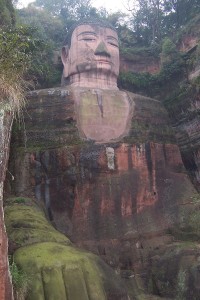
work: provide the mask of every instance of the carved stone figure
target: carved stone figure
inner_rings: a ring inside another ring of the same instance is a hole
[[[105,22],[88,20],[79,23],[71,29],[67,41],[67,45],[63,47],[61,56],[64,67],[63,76],[64,79],[69,79],[69,83],[74,86],[88,87],[108,89],[117,89],[117,79],[119,72],[119,49],[117,32],[113,27]]]
[[[66,41],[67,45],[63,47],[61,56],[64,67],[63,74],[63,83],[67,81],[74,94],[75,108],[77,114],[78,120],[79,133],[82,138],[95,141],[101,143],[118,140],[128,133],[130,125],[130,120],[134,105],[130,103],[129,99],[126,93],[118,90],[117,85],[117,79],[119,72],[119,49],[117,31],[111,26],[104,21],[88,20],[85,22],[84,21],[77,24],[71,30]]]
[[[123,286],[120,294],[105,276],[105,283],[110,291],[106,291],[105,299],[148,299],[147,287],[152,286],[152,294],[163,295],[161,288],[167,280],[165,276],[151,277],[151,266],[153,262],[158,268],[157,259],[163,255],[159,250],[169,249],[168,245],[173,242],[174,237],[166,232],[175,226],[183,228],[188,223],[187,202],[195,191],[186,174],[166,110],[160,101],[125,91],[119,91],[117,87],[117,78],[119,70],[119,54],[117,32],[107,23],[86,20],[77,24],[71,30],[66,43],[62,50],[62,59],[64,66],[62,87],[30,92],[25,122],[26,134],[20,132],[17,140],[19,148],[14,149],[10,169],[15,176],[15,191],[17,195],[32,197],[33,193],[39,203],[44,202],[49,218],[58,230],[70,238],[75,244],[100,256],[123,278],[128,287],[125,293]],[[172,276],[178,287],[179,277],[179,267],[178,262]],[[15,254],[22,268],[26,269],[27,264],[17,256],[23,254],[23,249]],[[94,300],[105,298],[93,296],[88,290],[86,299]],[[177,289],[166,287],[171,294],[163,294],[173,298]],[[83,281],[89,269],[85,268],[79,282]],[[23,152],[22,138],[26,136],[26,147]],[[42,263],[37,273],[47,267],[46,263]],[[63,258],[63,265],[68,258],[67,252],[63,250],[67,256]],[[82,254],[79,255],[77,265],[82,261]],[[31,234],[30,243],[35,242]],[[80,300],[74,296],[68,299]],[[32,228],[29,223],[24,228]],[[53,245],[48,248],[51,254]],[[193,294],[198,294],[198,287]],[[76,264],[77,274],[79,270]]]

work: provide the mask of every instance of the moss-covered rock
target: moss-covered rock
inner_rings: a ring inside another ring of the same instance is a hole
[[[46,219],[45,214],[33,199],[19,197],[17,198],[11,198],[6,200],[5,213],[5,218],[9,239],[9,243],[15,248],[11,247],[11,252],[14,252],[13,256],[13,261],[22,272],[26,274],[29,285],[28,292],[25,296],[27,300],[88,300],[124,300],[129,299],[126,290],[122,281],[118,275],[100,259],[96,256],[87,252],[82,251],[73,247],[68,238],[56,230]]]
[[[5,200],[5,220],[8,234],[9,238],[10,251],[11,253],[18,248],[27,245],[36,243],[47,242],[45,241],[63,243],[68,245],[71,244],[68,238],[64,235],[58,232],[46,219],[45,214],[37,204],[37,203],[28,198],[16,197]]]
[[[200,198],[199,194],[193,194],[195,195],[191,196],[188,202],[185,206],[184,203],[179,209],[179,216],[178,214],[179,223],[178,225],[171,228],[171,232],[176,239],[182,241],[199,241],[200,237]]]
[[[88,253],[82,252],[72,247],[59,244],[60,243],[39,243],[29,246],[23,247],[17,250],[14,255],[14,261],[28,274],[32,277],[28,299],[38,299],[36,300],[45,299],[62,299],[75,300],[84,299],[82,300],[97,299],[102,300],[106,299],[106,294],[103,285],[102,277],[103,275],[100,269],[98,269],[95,261],[96,257]]]
[[[198,243],[193,242],[187,243],[180,242],[172,244],[164,249],[163,251],[159,251],[151,260],[151,275],[149,283],[150,291],[154,294],[160,295],[162,297],[170,297],[170,299],[183,300],[191,299],[195,300],[199,299],[200,287],[199,283],[200,275],[199,271],[200,267],[199,261],[200,253],[198,246]]]

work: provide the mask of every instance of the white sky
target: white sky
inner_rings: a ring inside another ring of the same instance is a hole
[[[125,8],[124,3],[126,3],[126,0],[93,0],[92,2],[93,6],[98,8],[100,7],[104,7],[109,11],[114,11],[112,12],[119,11],[125,11]]]
[[[93,0],[91,1],[93,5],[93,6],[98,8],[100,7],[104,7],[109,11],[115,12],[116,11],[121,11],[126,12],[125,5],[127,2],[127,0]],[[32,0],[19,0],[18,7],[24,7],[28,5],[30,3],[34,1]]]

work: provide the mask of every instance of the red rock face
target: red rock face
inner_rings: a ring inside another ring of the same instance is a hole
[[[176,122],[174,122],[174,126],[176,129],[176,135],[179,146],[184,164],[190,177],[196,188],[200,191],[200,132],[200,126],[198,113],[200,106],[200,101],[199,92],[188,97],[187,106],[183,109],[183,113],[176,112]]]
[[[20,195],[32,196],[34,194],[38,201],[44,201],[50,219],[60,231],[65,233],[77,244],[103,256],[110,264],[123,267],[137,265],[138,251],[145,242],[145,236],[150,237],[158,236],[178,220],[178,206],[186,200],[193,192],[193,188],[185,173],[178,148],[173,139],[173,133],[168,124],[168,117],[161,104],[157,101],[128,93],[129,101],[134,104],[134,110],[129,129],[125,137],[115,142],[99,143],[79,137],[80,128],[74,108],[73,95],[70,90],[58,90],[41,91],[31,95],[26,126],[27,148],[19,156],[15,148],[16,158],[13,162],[15,171],[15,184],[16,192]]]
[[[135,60],[133,57],[131,60],[127,60],[129,59],[123,57],[123,54],[120,59],[120,71],[122,71],[126,72],[130,71],[138,73],[143,72],[148,72],[152,74],[158,73],[160,70],[160,64],[159,59],[154,59],[156,58],[150,57],[148,60],[146,57],[142,56],[136,55]]]
[[[145,144],[130,146],[126,144],[122,144],[115,149],[115,170],[109,170],[107,164],[105,150],[101,149],[99,153],[100,160],[97,159],[98,174],[94,174],[94,170],[92,166],[88,167],[85,157],[83,164],[82,175],[85,181],[77,183],[75,193],[74,206],[71,218],[74,230],[73,238],[77,241],[84,240],[115,238],[121,238],[131,230],[139,231],[135,223],[143,223],[140,228],[140,232],[150,232],[156,228],[160,230],[169,227],[175,216],[171,215],[169,219],[167,215],[175,202],[181,194],[179,188],[176,184],[180,186],[182,180],[187,182],[185,175],[176,173],[182,164],[182,162],[176,145],[169,145],[165,148],[162,144],[150,143],[145,145]],[[178,154],[174,157],[174,161],[170,160],[170,156],[175,152]],[[145,214],[148,215],[149,220],[143,220]],[[164,211],[163,206],[167,206]],[[172,170],[175,171],[173,175]],[[175,190],[177,194],[175,197]]]
[[[0,300],[8,300],[12,299],[12,292],[11,281],[9,276],[8,263],[8,246],[7,239],[4,222],[3,205],[3,186],[7,165],[9,150],[10,134],[13,115],[9,112],[1,111],[0,120]]]
[[[7,237],[5,232],[5,228],[3,216],[3,209],[1,205],[0,212],[0,299],[3,300],[12,299],[12,290],[9,276],[8,271],[8,257],[7,248],[8,250],[7,243]],[[1,203],[2,205],[2,201],[1,199]]]

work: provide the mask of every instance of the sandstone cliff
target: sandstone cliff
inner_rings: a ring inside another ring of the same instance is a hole
[[[29,93],[29,102],[25,115],[25,125],[23,129],[16,128],[12,143],[13,147],[10,164],[10,168],[15,175],[15,179],[12,185],[16,195],[36,198],[37,202],[44,205],[49,219],[59,231],[66,235],[78,246],[99,255],[108,264],[124,279],[129,292],[130,299],[148,299],[148,294],[166,297],[174,298],[177,292],[188,299],[197,297],[199,290],[198,284],[190,285],[193,278],[198,282],[198,261],[199,253],[196,241],[200,237],[196,222],[199,217],[196,213],[199,206],[199,201],[185,171],[169,120],[167,113],[160,102],[149,98],[127,93],[132,108],[130,111],[131,117],[125,136],[110,142],[98,142],[88,139],[84,134],[89,134],[86,127],[81,127],[82,122],[89,113],[88,108],[75,104],[74,94],[71,88],[61,89],[53,89],[36,91]],[[96,95],[95,109],[96,120],[92,119],[92,124],[98,127],[104,105],[102,100],[100,108],[98,102],[98,95]],[[87,96],[94,100],[94,96],[91,92],[86,91]],[[183,279],[185,283],[185,289],[179,291]],[[191,259],[186,264],[182,263],[188,255]],[[169,263],[174,266],[168,271],[165,265]],[[114,123],[122,116],[116,113]],[[195,241],[185,245],[181,240]],[[12,242],[9,247],[16,249]]]
[[[4,221],[3,202],[3,192],[4,182],[6,174],[7,165],[9,153],[9,149],[11,129],[13,118],[13,114],[8,110],[1,104],[0,111],[0,299],[4,300],[4,299],[8,300],[12,299],[12,294],[11,279],[9,275],[8,262],[8,245],[7,238]]]

